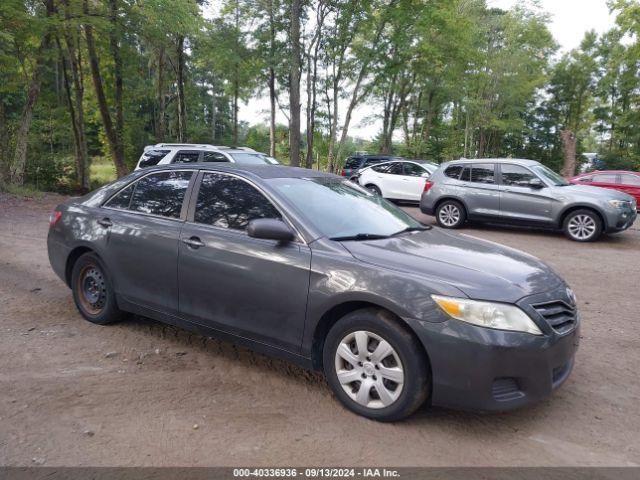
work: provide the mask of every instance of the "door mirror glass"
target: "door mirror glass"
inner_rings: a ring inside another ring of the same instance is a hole
[[[289,242],[295,239],[295,234],[289,226],[281,220],[272,218],[264,218],[262,219],[255,219],[250,221],[247,227],[247,234],[251,237],[271,240],[275,240],[279,242]]]
[[[544,185],[542,181],[538,178],[532,178],[528,183],[529,187],[533,189],[540,189],[544,188]]]

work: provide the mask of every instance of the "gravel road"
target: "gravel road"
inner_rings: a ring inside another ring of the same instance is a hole
[[[405,422],[384,425],[350,414],[335,400],[321,376],[276,360],[139,317],[107,328],[89,324],[76,312],[69,290],[50,270],[45,246],[48,212],[63,198],[52,195],[33,201],[0,194],[0,465],[97,466],[231,466],[285,465],[382,466],[640,465],[640,299],[640,233],[638,229],[607,237],[595,244],[576,244],[555,233],[475,226],[464,229],[464,233],[500,242],[539,256],[570,282],[578,297],[583,319],[583,336],[573,376],[552,397],[529,409],[503,414],[484,415],[426,408]]]

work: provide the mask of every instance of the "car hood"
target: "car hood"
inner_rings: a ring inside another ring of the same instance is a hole
[[[559,200],[563,198],[561,197],[570,198],[575,201],[576,200],[585,199],[599,201],[618,200],[631,201],[632,197],[625,193],[614,189],[597,187],[595,186],[585,185],[569,184],[571,185],[551,187]]]
[[[491,242],[464,235],[451,233],[439,228],[434,228],[427,231],[403,234],[385,239],[366,241],[351,241],[343,242],[344,247],[357,259],[363,262],[427,277],[431,280],[446,283],[457,288],[473,299],[499,301],[512,303],[527,295],[544,292],[558,287],[564,281],[546,265],[536,258],[523,252]]]

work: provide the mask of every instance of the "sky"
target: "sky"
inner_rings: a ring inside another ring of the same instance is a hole
[[[592,29],[599,33],[603,33],[612,27],[615,22],[615,17],[609,13],[605,0],[538,0],[539,8],[551,15],[551,22],[549,28],[560,47],[561,53],[579,46],[585,32]],[[365,104],[355,109],[349,131],[349,135],[367,140],[373,139],[380,132],[382,121],[377,116],[380,107],[376,105]],[[265,95],[252,98],[247,104],[241,103],[239,114],[239,119],[250,124],[263,124],[268,125],[269,105],[268,97],[265,91]],[[520,0],[487,0],[489,6],[507,9],[524,2]],[[286,118],[282,113],[277,112],[277,122],[287,124]],[[341,105],[341,112],[346,111],[346,105]]]

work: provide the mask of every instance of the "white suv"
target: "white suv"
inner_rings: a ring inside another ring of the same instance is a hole
[[[216,162],[226,162],[242,164],[280,164],[277,160],[262,153],[246,147],[234,147],[218,146],[206,144],[187,144],[160,143],[146,147],[137,164],[136,170],[147,167],[166,164],[179,163]]]

